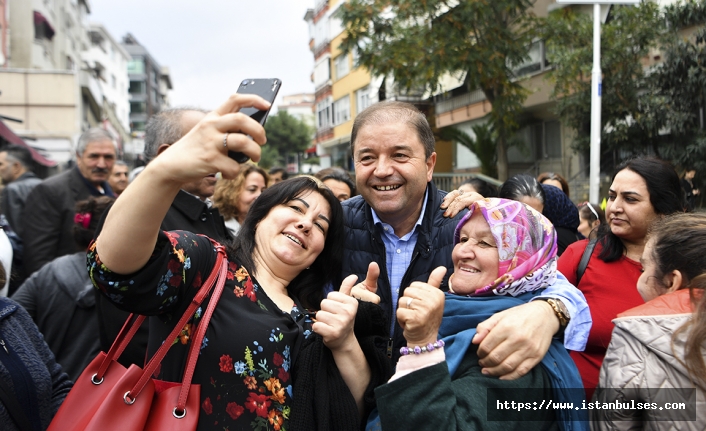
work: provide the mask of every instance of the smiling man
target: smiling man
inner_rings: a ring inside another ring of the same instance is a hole
[[[86,199],[90,196],[115,196],[107,182],[116,159],[117,146],[111,135],[105,130],[98,128],[91,128],[84,132],[78,139],[76,150],[76,167],[46,179],[37,185],[27,197],[22,217],[23,229],[22,237],[24,244],[23,259],[25,275],[29,275],[46,263],[60,256],[77,252],[73,237],[73,228],[76,202]]]
[[[403,332],[395,318],[399,298],[403,296],[404,289],[414,281],[427,281],[431,272],[439,266],[448,268],[440,287],[447,291],[453,268],[452,256],[454,228],[467,210],[447,218],[440,207],[447,192],[438,190],[432,180],[436,159],[434,135],[424,115],[411,104],[387,100],[372,105],[356,117],[351,134],[351,146],[355,167],[357,196],[342,203],[346,220],[343,278],[354,273],[362,280],[366,278],[369,264],[376,261],[381,271],[377,283],[377,295],[390,323],[389,331],[388,354],[396,362],[401,347],[406,346]],[[515,379],[528,371],[542,359],[554,334],[560,329],[566,329],[567,348],[582,349],[590,322],[590,314],[581,293],[567,282],[553,292],[546,291],[545,296],[560,300],[568,309],[571,318],[566,328],[560,328],[561,320],[546,301],[535,301],[506,311],[489,319],[487,329],[478,340],[481,365],[491,374]]]

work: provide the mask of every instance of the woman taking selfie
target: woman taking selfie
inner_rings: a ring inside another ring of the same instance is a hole
[[[637,158],[626,161],[619,166],[610,187],[606,213],[607,224],[599,228],[595,249],[590,255],[585,271],[579,281],[577,274],[580,262],[589,242],[585,239],[569,246],[559,260],[558,270],[584,294],[588,303],[593,321],[585,352],[570,352],[581,374],[589,400],[598,382],[599,370],[609,343],[613,327],[612,320],[620,313],[644,302],[634,287],[641,273],[642,267],[639,261],[642,255],[648,230],[654,222],[667,215],[684,211],[685,203],[678,175],[669,163],[654,158]]]
[[[356,281],[346,278],[340,292],[333,292],[324,300],[323,289],[341,270],[343,215],[338,199],[315,178],[302,177],[274,185],[257,199],[244,220],[240,235],[227,247],[228,267],[226,286],[209,323],[192,381],[201,384],[201,405],[198,430],[293,429],[357,429],[359,418],[365,412],[364,395],[372,379],[370,368],[352,328],[359,302],[346,294]],[[212,269],[218,253],[209,238],[182,231],[160,232],[159,225],[181,184],[220,171],[226,179],[237,176],[240,165],[227,157],[227,150],[242,151],[256,161],[266,137],[263,127],[239,111],[242,107],[268,108],[267,103],[257,96],[235,95],[147,166],[116,203],[106,218],[105,226],[89,252],[89,271],[99,290],[128,311],[151,315],[149,353],[153,353],[162,343]],[[313,405],[301,405],[312,388],[311,382],[297,382],[297,369],[309,366],[297,358],[313,333],[320,337],[341,374],[336,374],[346,391],[332,391],[328,395],[339,409],[323,419]],[[161,365],[160,379],[175,382],[181,381],[194,322],[187,324]],[[307,309],[318,310],[313,324]]]

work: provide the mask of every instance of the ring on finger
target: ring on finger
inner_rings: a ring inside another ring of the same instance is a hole
[[[230,132],[226,132],[224,136],[223,143],[223,147],[226,148],[227,148],[227,140],[229,133]]]
[[[408,298],[408,299],[406,303],[406,307],[407,309],[411,309],[411,304],[413,300],[413,298]]]

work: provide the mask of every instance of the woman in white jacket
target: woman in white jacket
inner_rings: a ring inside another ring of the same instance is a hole
[[[706,285],[706,213],[690,213],[668,216],[653,226],[641,260],[643,270],[636,287],[646,303],[618,315],[609,348],[601,368],[598,388],[590,412],[593,429],[706,430],[706,365],[703,358],[706,353]]]

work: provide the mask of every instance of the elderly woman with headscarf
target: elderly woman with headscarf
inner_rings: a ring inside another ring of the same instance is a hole
[[[472,343],[478,324],[495,313],[529,301],[549,285],[567,282],[556,270],[556,234],[550,221],[526,204],[511,200],[492,198],[476,201],[456,227],[452,256],[454,267],[449,293],[445,294],[437,289],[446,269],[438,268],[431,273],[428,283],[416,282],[409,286],[400,300],[397,316],[408,344],[401,351],[402,355],[395,374],[388,383],[375,389],[382,429],[438,429],[442,430],[531,428],[544,429],[587,429],[585,410],[555,410],[541,404],[574,402],[577,407],[583,398],[582,387],[578,371],[560,341],[555,338],[542,362],[517,380],[502,380],[482,374],[476,345]],[[517,403],[525,403],[519,412]]]

